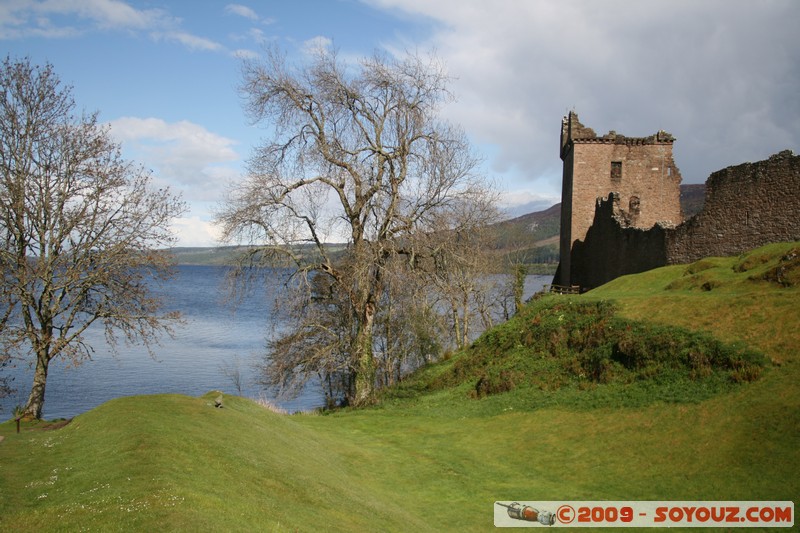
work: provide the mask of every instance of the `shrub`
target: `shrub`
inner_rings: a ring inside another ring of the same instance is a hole
[[[451,366],[431,381],[428,389],[438,389],[472,382],[470,396],[478,398],[509,391],[524,385],[552,391],[570,384],[577,385],[578,390],[592,389],[596,385],[653,381],[661,383],[696,381],[728,376],[730,381],[741,383],[757,380],[766,361],[763,355],[742,346],[723,343],[706,333],[694,332],[681,328],[618,318],[614,304],[605,301],[583,302],[560,298],[557,302],[543,300],[533,303],[515,318],[478,339],[470,349],[453,358]]]
[[[707,259],[702,259],[691,264],[687,267],[686,274],[692,275],[709,269],[714,268],[718,265],[711,260]]]
[[[760,277],[762,279],[786,287],[791,287],[800,284],[800,249],[794,249],[782,257],[778,265],[770,269]]]
[[[760,378],[762,372],[762,368],[756,365],[750,364],[745,364],[733,370],[730,375],[733,382],[740,383],[752,382]]]
[[[516,383],[517,379],[516,373],[510,370],[501,370],[498,372],[484,372],[479,378],[476,384],[472,395],[477,398],[481,398],[490,395],[510,391],[516,388]]]

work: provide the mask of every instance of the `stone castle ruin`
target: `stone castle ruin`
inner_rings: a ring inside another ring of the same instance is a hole
[[[640,272],[670,264],[688,263],[707,256],[734,255],[771,242],[800,240],[800,157],[787,150],[758,163],[745,163],[712,173],[706,184],[706,197],[703,211],[684,222],[680,206],[680,173],[672,157],[673,136],[662,131],[648,137],[638,138],[628,137],[612,132],[598,138],[593,130],[582,125],[573,111],[562,121],[560,154],[563,164],[560,252],[560,262],[554,281],[555,285],[593,288],[622,275]]]

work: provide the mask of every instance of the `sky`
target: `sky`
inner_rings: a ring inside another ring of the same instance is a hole
[[[760,160],[787,148],[800,153],[800,4],[797,0],[491,0],[239,0],[0,0],[0,51],[14,59],[29,57],[34,64],[51,63],[62,81],[71,86],[79,110],[97,111],[123,149],[123,156],[152,170],[159,185],[169,185],[191,208],[173,224],[181,246],[214,246],[220,233],[212,220],[228,186],[242,178],[246,161],[268,133],[267,125],[252,125],[243,111],[239,87],[242,59],[263,57],[266,46],[277,46],[301,62],[310,49],[335,46],[341,57],[357,59],[379,51],[400,55],[408,52],[433,53],[445,64],[456,100],[442,110],[444,118],[463,127],[483,161],[481,169],[500,189],[502,206],[510,217],[544,209],[560,201],[561,162],[558,155],[561,118],[571,110],[600,135],[611,130],[630,136],[648,136],[661,129],[675,135],[674,156],[685,183],[703,183],[711,172],[738,163]]]

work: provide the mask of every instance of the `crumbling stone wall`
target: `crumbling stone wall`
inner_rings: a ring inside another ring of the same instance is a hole
[[[581,124],[576,113],[570,112],[562,121],[560,156],[563,162],[562,201],[560,248],[560,264],[555,283],[566,286],[574,283],[570,278],[573,245],[578,241],[584,241],[595,216],[595,205],[598,199],[607,197],[610,192],[618,193],[618,214],[624,218],[628,227],[647,229],[658,223],[676,225],[683,221],[680,204],[680,189],[681,175],[673,159],[672,151],[674,136],[662,131],[647,137],[628,137],[612,131],[602,136],[597,136],[593,130]]]
[[[663,266],[667,263],[665,240],[669,229],[659,223],[648,230],[631,226],[622,205],[619,193],[610,193],[608,199],[597,199],[594,222],[588,231],[585,240],[575,242],[572,249],[572,266],[571,277],[577,285],[586,288],[593,288],[622,275],[640,272]]]
[[[622,275],[640,272],[666,265],[689,263],[704,257],[735,255],[768,243],[800,240],[800,157],[788,150],[760,162],[737,165],[713,173],[706,183],[706,197],[704,207],[697,215],[675,228],[659,224],[648,230],[632,227],[624,214],[624,202],[619,194],[611,194],[607,200],[597,202],[594,220],[583,242],[576,242],[572,247],[570,276],[573,283],[585,288],[593,288]]]
[[[733,255],[772,242],[800,240],[800,157],[787,150],[759,162],[736,165],[712,173],[706,183],[706,197],[703,210],[675,230],[667,240],[668,264],[690,263],[703,257]]]

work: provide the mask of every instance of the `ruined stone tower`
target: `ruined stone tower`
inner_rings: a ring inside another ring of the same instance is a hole
[[[598,200],[607,197],[613,192],[619,194],[619,216],[630,227],[647,229],[659,222],[666,226],[681,224],[683,219],[680,204],[680,173],[673,160],[672,151],[674,136],[662,131],[648,137],[627,137],[612,131],[599,138],[592,129],[581,124],[576,113],[570,112],[562,121],[560,151],[563,167],[560,243],[560,264],[553,283],[567,286],[572,284],[572,264],[571,251],[575,241],[583,241],[593,221]]]

